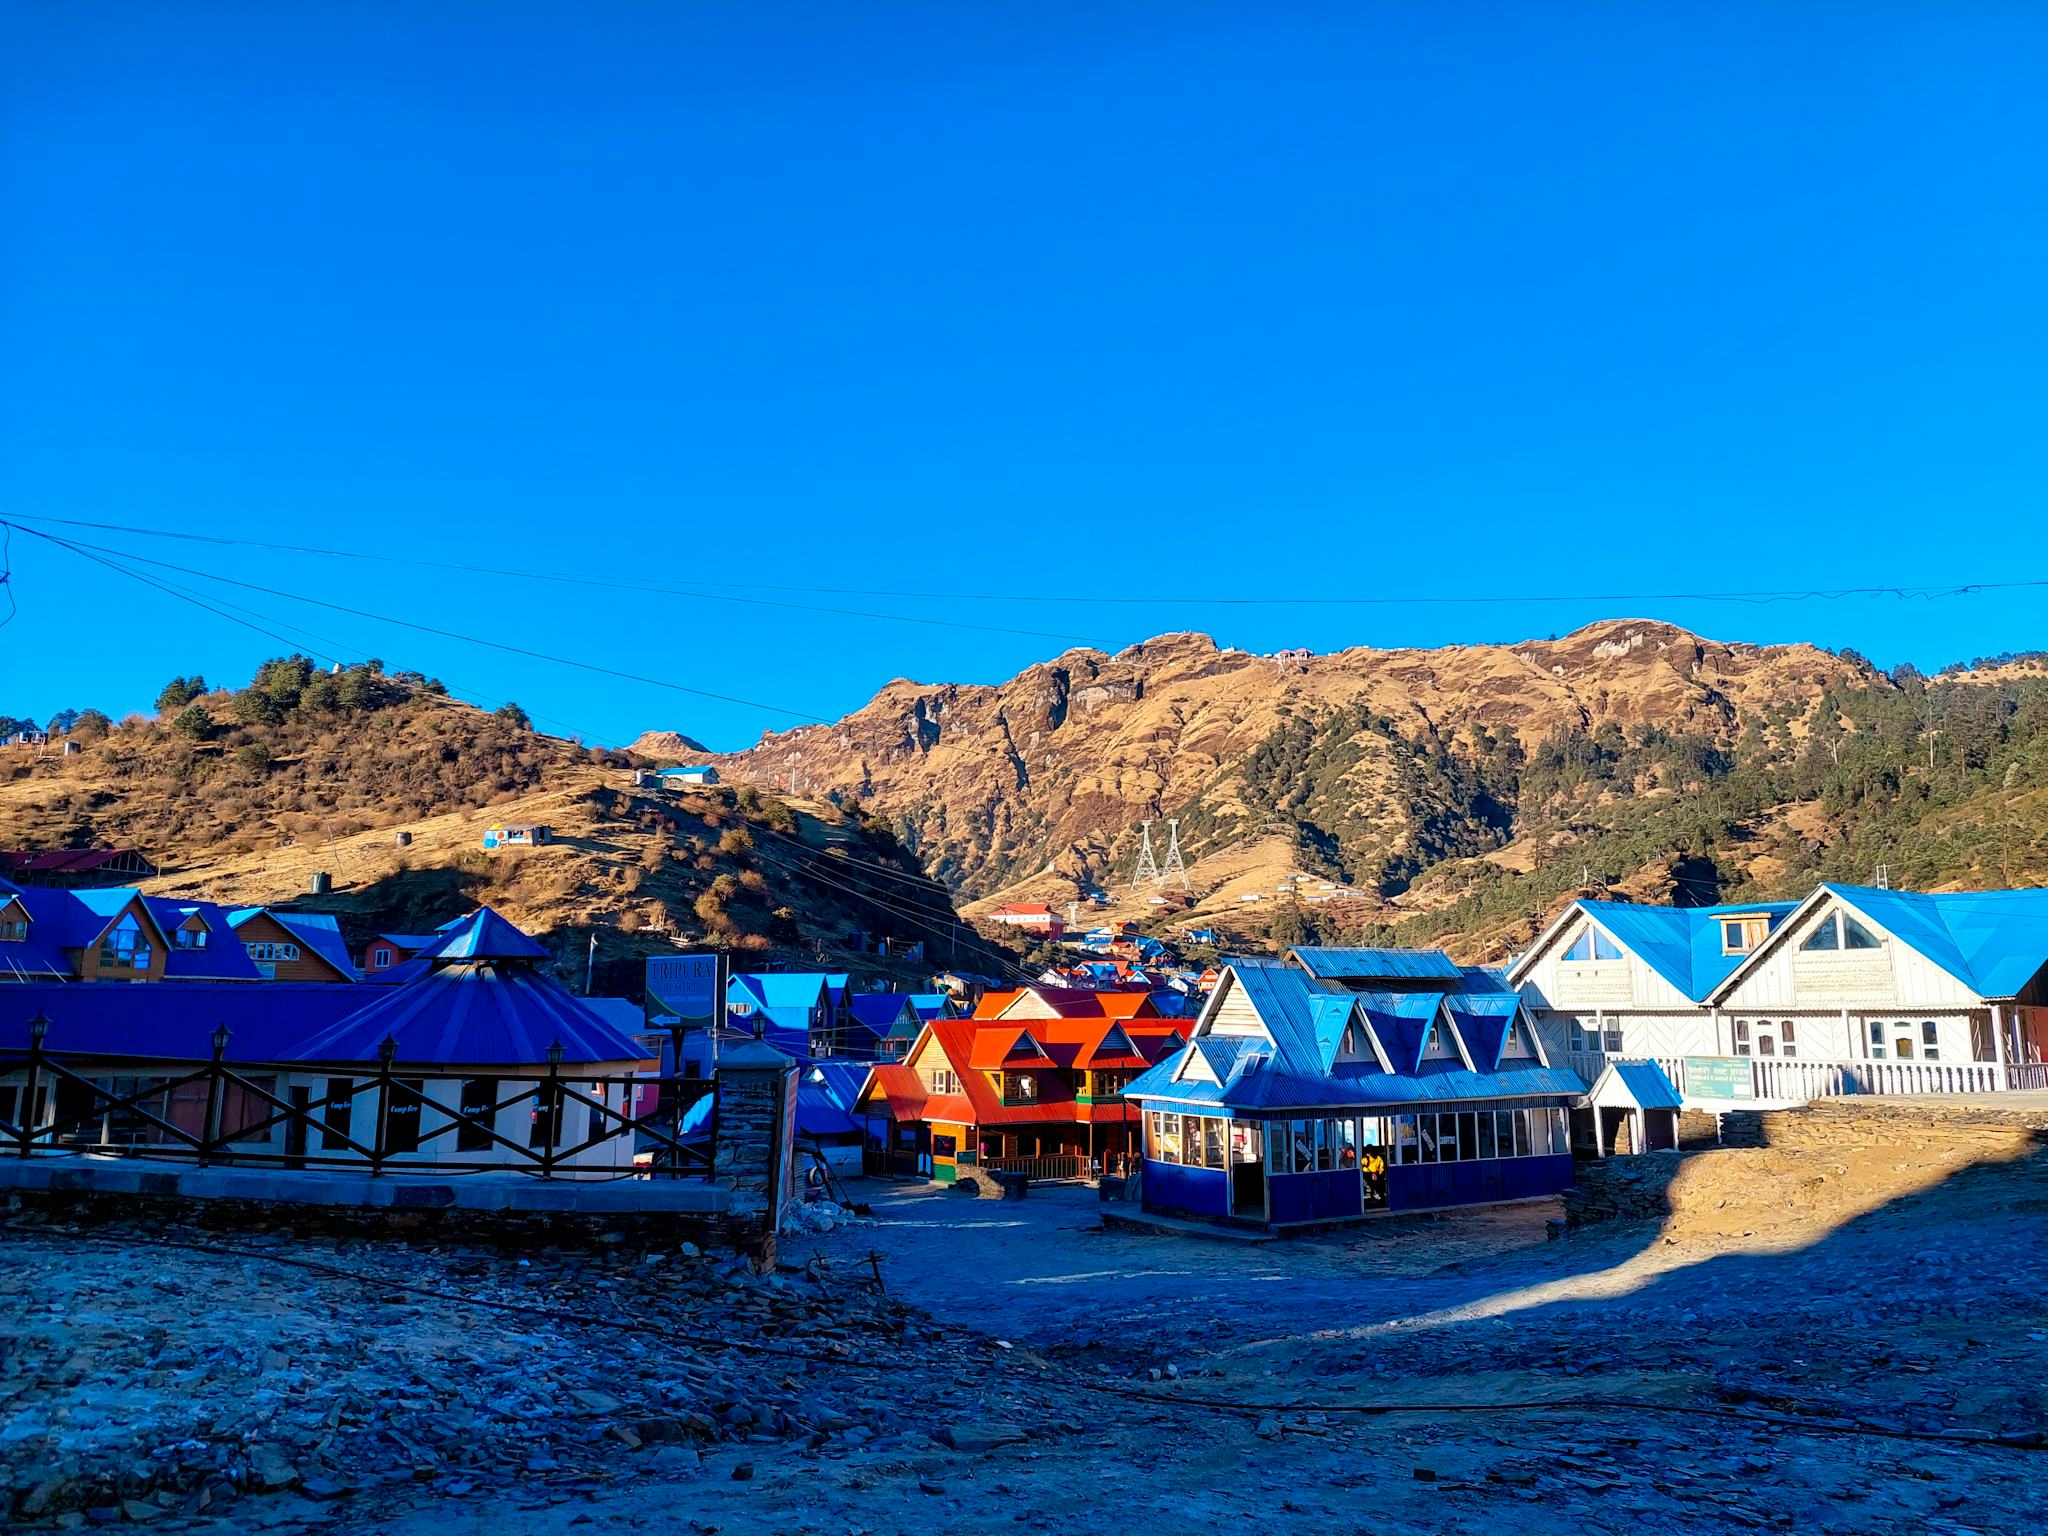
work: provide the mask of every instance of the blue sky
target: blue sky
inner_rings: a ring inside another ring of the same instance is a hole
[[[1248,649],[1521,639],[1630,609],[1734,640],[1808,639],[1922,665],[2048,643],[2040,590],[1925,600],[1218,606],[1218,597],[1538,597],[2048,580],[2048,10],[2031,4],[771,5],[68,4],[14,5],[0,75],[0,511],[694,589],[662,595],[70,530],[69,536],[289,592],[663,679],[677,689],[604,677],[159,570],[166,578],[307,629],[607,741],[666,726],[730,748],[806,715],[837,716],[891,678],[995,680],[1067,646],[1197,627]],[[17,532],[10,547],[16,618],[0,631],[0,712],[144,707],[173,672],[240,682],[278,643]],[[978,630],[713,600],[712,593],[985,626]]]

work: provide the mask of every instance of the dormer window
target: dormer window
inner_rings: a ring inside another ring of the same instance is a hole
[[[28,918],[24,907],[17,901],[9,901],[4,908],[0,908],[0,942],[21,942],[26,940],[28,931]]]
[[[1564,960],[1582,962],[1622,960],[1624,956],[1620,948],[1599,929],[1589,925],[1565,951]]]
[[[108,967],[147,970],[152,960],[151,949],[138,921],[132,913],[127,913],[102,938],[99,954],[100,965]]]
[[[206,948],[208,941],[208,931],[203,922],[195,917],[177,929],[174,935],[175,946],[180,949],[189,950]]]
[[[1751,952],[1767,937],[1769,930],[1768,918],[1763,917],[1741,917],[1721,920],[1723,940],[1721,952],[1725,955],[1742,955]]]
[[[1847,912],[1835,912],[1828,915],[1801,943],[1800,950],[1807,952],[1820,952],[1846,950],[1879,950],[1882,942],[1865,926]]]

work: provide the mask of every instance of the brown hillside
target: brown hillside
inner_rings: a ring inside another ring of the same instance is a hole
[[[337,913],[356,942],[375,930],[412,931],[484,902],[552,943],[566,973],[581,979],[590,935],[599,937],[599,990],[637,992],[640,958],[680,943],[730,945],[739,960],[771,966],[819,963],[909,981],[930,972],[849,952],[851,931],[931,940],[940,961],[954,921],[949,897],[901,855],[888,831],[824,804],[802,804],[741,789],[675,795],[634,790],[629,756],[581,749],[409,682],[385,679],[368,707],[349,709],[298,700],[272,707],[259,689],[210,694],[156,722],[138,718],[115,730],[81,732],[82,752],[0,750],[0,847],[134,845],[164,868],[150,889],[235,903],[287,902]],[[542,848],[484,851],[483,830],[513,820],[551,825],[556,839]],[[308,896],[316,872],[332,876],[330,896]]]
[[[1244,796],[1244,758],[1286,723],[1360,709],[1385,718],[1392,730],[1364,741],[1343,782],[1352,817],[1382,823],[1389,851],[1408,842],[1415,810],[1397,789],[1406,740],[1515,740],[1526,747],[1559,730],[1665,728],[1728,744],[1769,710],[1806,712],[1831,683],[1875,680],[1869,668],[1808,645],[1755,646],[1708,641],[1661,622],[1621,620],[1592,625],[1556,640],[1424,650],[1358,648],[1296,661],[1225,650],[1201,634],[1166,635],[1113,655],[1076,649],[993,687],[891,682],[865,707],[835,724],[768,734],[755,748],[716,760],[733,782],[785,783],[794,769],[808,788],[841,791],[894,824],[930,867],[971,895],[1071,895],[1077,877],[1115,886],[1132,865],[1138,821],[1180,815],[1202,911],[1236,908],[1254,890],[1272,900],[1275,881],[1300,863],[1290,828],[1266,826]]]

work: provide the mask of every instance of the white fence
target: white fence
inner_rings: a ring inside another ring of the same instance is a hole
[[[2048,1089],[2048,1063],[2014,1064],[1865,1061],[1844,1063],[1748,1057],[1752,1100],[1799,1104],[1820,1098],[1860,1095],[1941,1095]],[[1565,1053],[1564,1063],[1591,1083],[1609,1062],[1650,1060],[1660,1067],[1682,1095],[1687,1093],[1685,1058],[1614,1056],[1593,1052]],[[1727,1100],[1731,1105],[1747,1102],[1738,1096]]]

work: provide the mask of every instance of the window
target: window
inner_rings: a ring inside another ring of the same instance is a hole
[[[388,947],[378,947],[372,951],[372,968],[377,969],[389,968],[393,962],[393,950]]]
[[[251,942],[244,946],[252,960],[261,963],[292,962],[301,958],[301,951],[296,944],[284,942]]]
[[[1397,1166],[1414,1164],[1419,1161],[1416,1117],[1412,1115],[1392,1116],[1393,1144],[1396,1155],[1394,1160]]]
[[[1604,1032],[1604,1048],[1607,1054],[1620,1054],[1624,1048],[1623,1043],[1623,1033],[1619,1025],[1607,1027]]]
[[[329,1101],[324,1110],[321,1149],[325,1151],[343,1150],[345,1142],[351,1133],[354,1085],[352,1080],[347,1078],[331,1078],[326,1081],[325,1096]]]
[[[1936,1021],[1928,1020],[1921,1023],[1921,1054],[1924,1060],[1939,1060],[1939,1029]]]
[[[1774,1035],[1770,1031],[1769,1021],[1760,1021],[1759,1028],[1756,1038],[1756,1054],[1763,1057],[1770,1057],[1776,1055],[1776,1044]]]
[[[491,1134],[494,1106],[497,1095],[497,1082],[493,1077],[464,1080],[462,1086],[456,1144],[458,1151],[482,1151],[492,1147]]]
[[[1528,1111],[1510,1111],[1510,1117],[1513,1129],[1513,1156],[1524,1157],[1531,1155]]]
[[[424,1079],[396,1079],[393,1083],[386,1121],[386,1151],[392,1153],[410,1153],[418,1150],[420,1143],[420,1123],[424,1098]]]
[[[206,948],[208,933],[204,927],[180,927],[175,934],[175,943],[178,948],[188,950]]]
[[[1017,1072],[1005,1072],[1004,1077],[1004,1102],[1012,1104],[1035,1104],[1039,1097],[1038,1079],[1034,1074]]]
[[[1437,1117],[1431,1113],[1418,1116],[1418,1140],[1421,1163],[1430,1164],[1439,1162],[1439,1147]]]
[[[1619,947],[1601,931],[1592,927],[1587,927],[1565,952],[1564,959],[1577,962],[1619,960],[1625,957]]]
[[[1489,1111],[1479,1113],[1476,1118],[1475,1151],[1479,1159],[1493,1159],[1496,1155],[1495,1114]]]
[[[1801,951],[1877,950],[1882,947],[1880,939],[1855,917],[1845,912],[1828,914],[1800,945]]]
[[[1462,1160],[1474,1160],[1480,1156],[1477,1141],[1477,1121],[1479,1117],[1473,1112],[1464,1112],[1459,1117],[1459,1142]]]
[[[1225,1143],[1226,1122],[1220,1118],[1204,1117],[1199,1121],[1202,1153],[1201,1167],[1221,1170],[1226,1166]],[[1192,1137],[1190,1150],[1192,1154]],[[1194,1160],[1191,1154],[1190,1163]]]
[[[1748,1056],[1752,1054],[1750,1022],[1745,1020],[1735,1020],[1733,1024],[1733,1047],[1735,1056]]]
[[[1845,941],[1844,948],[1851,950],[1873,950],[1881,948],[1881,941],[1855,918],[1845,913],[1841,917]]]
[[[1347,1118],[1325,1122],[1336,1154],[1336,1165],[1339,1170],[1352,1170],[1358,1166],[1357,1123]]]
[[[1460,1161],[1459,1116],[1453,1113],[1444,1113],[1437,1117],[1437,1140],[1438,1162]]]
[[[1840,939],[1835,915],[1831,914],[1802,941],[1800,948],[1803,952],[1832,951],[1840,949]]]
[[[151,950],[134,915],[129,912],[118,921],[101,942],[99,961],[101,965],[124,968],[147,969],[152,959]]]
[[[25,941],[27,936],[27,919],[18,917],[0,918],[0,941]]]
[[[957,1094],[960,1090],[957,1074],[949,1067],[928,1068],[925,1074],[925,1080],[929,1091],[934,1094]]]
[[[1730,955],[1747,953],[1751,946],[1749,925],[1742,921],[1724,921],[1722,925],[1723,931],[1723,953]]]
[[[1782,1020],[1779,1025],[1779,1043],[1782,1056],[1789,1057],[1797,1057],[1795,1022],[1791,1020]]]
[[[1868,1024],[1869,1052],[1872,1059],[1884,1059],[1887,1053],[1884,1036],[1884,1025],[1879,1021],[1872,1021]]]

